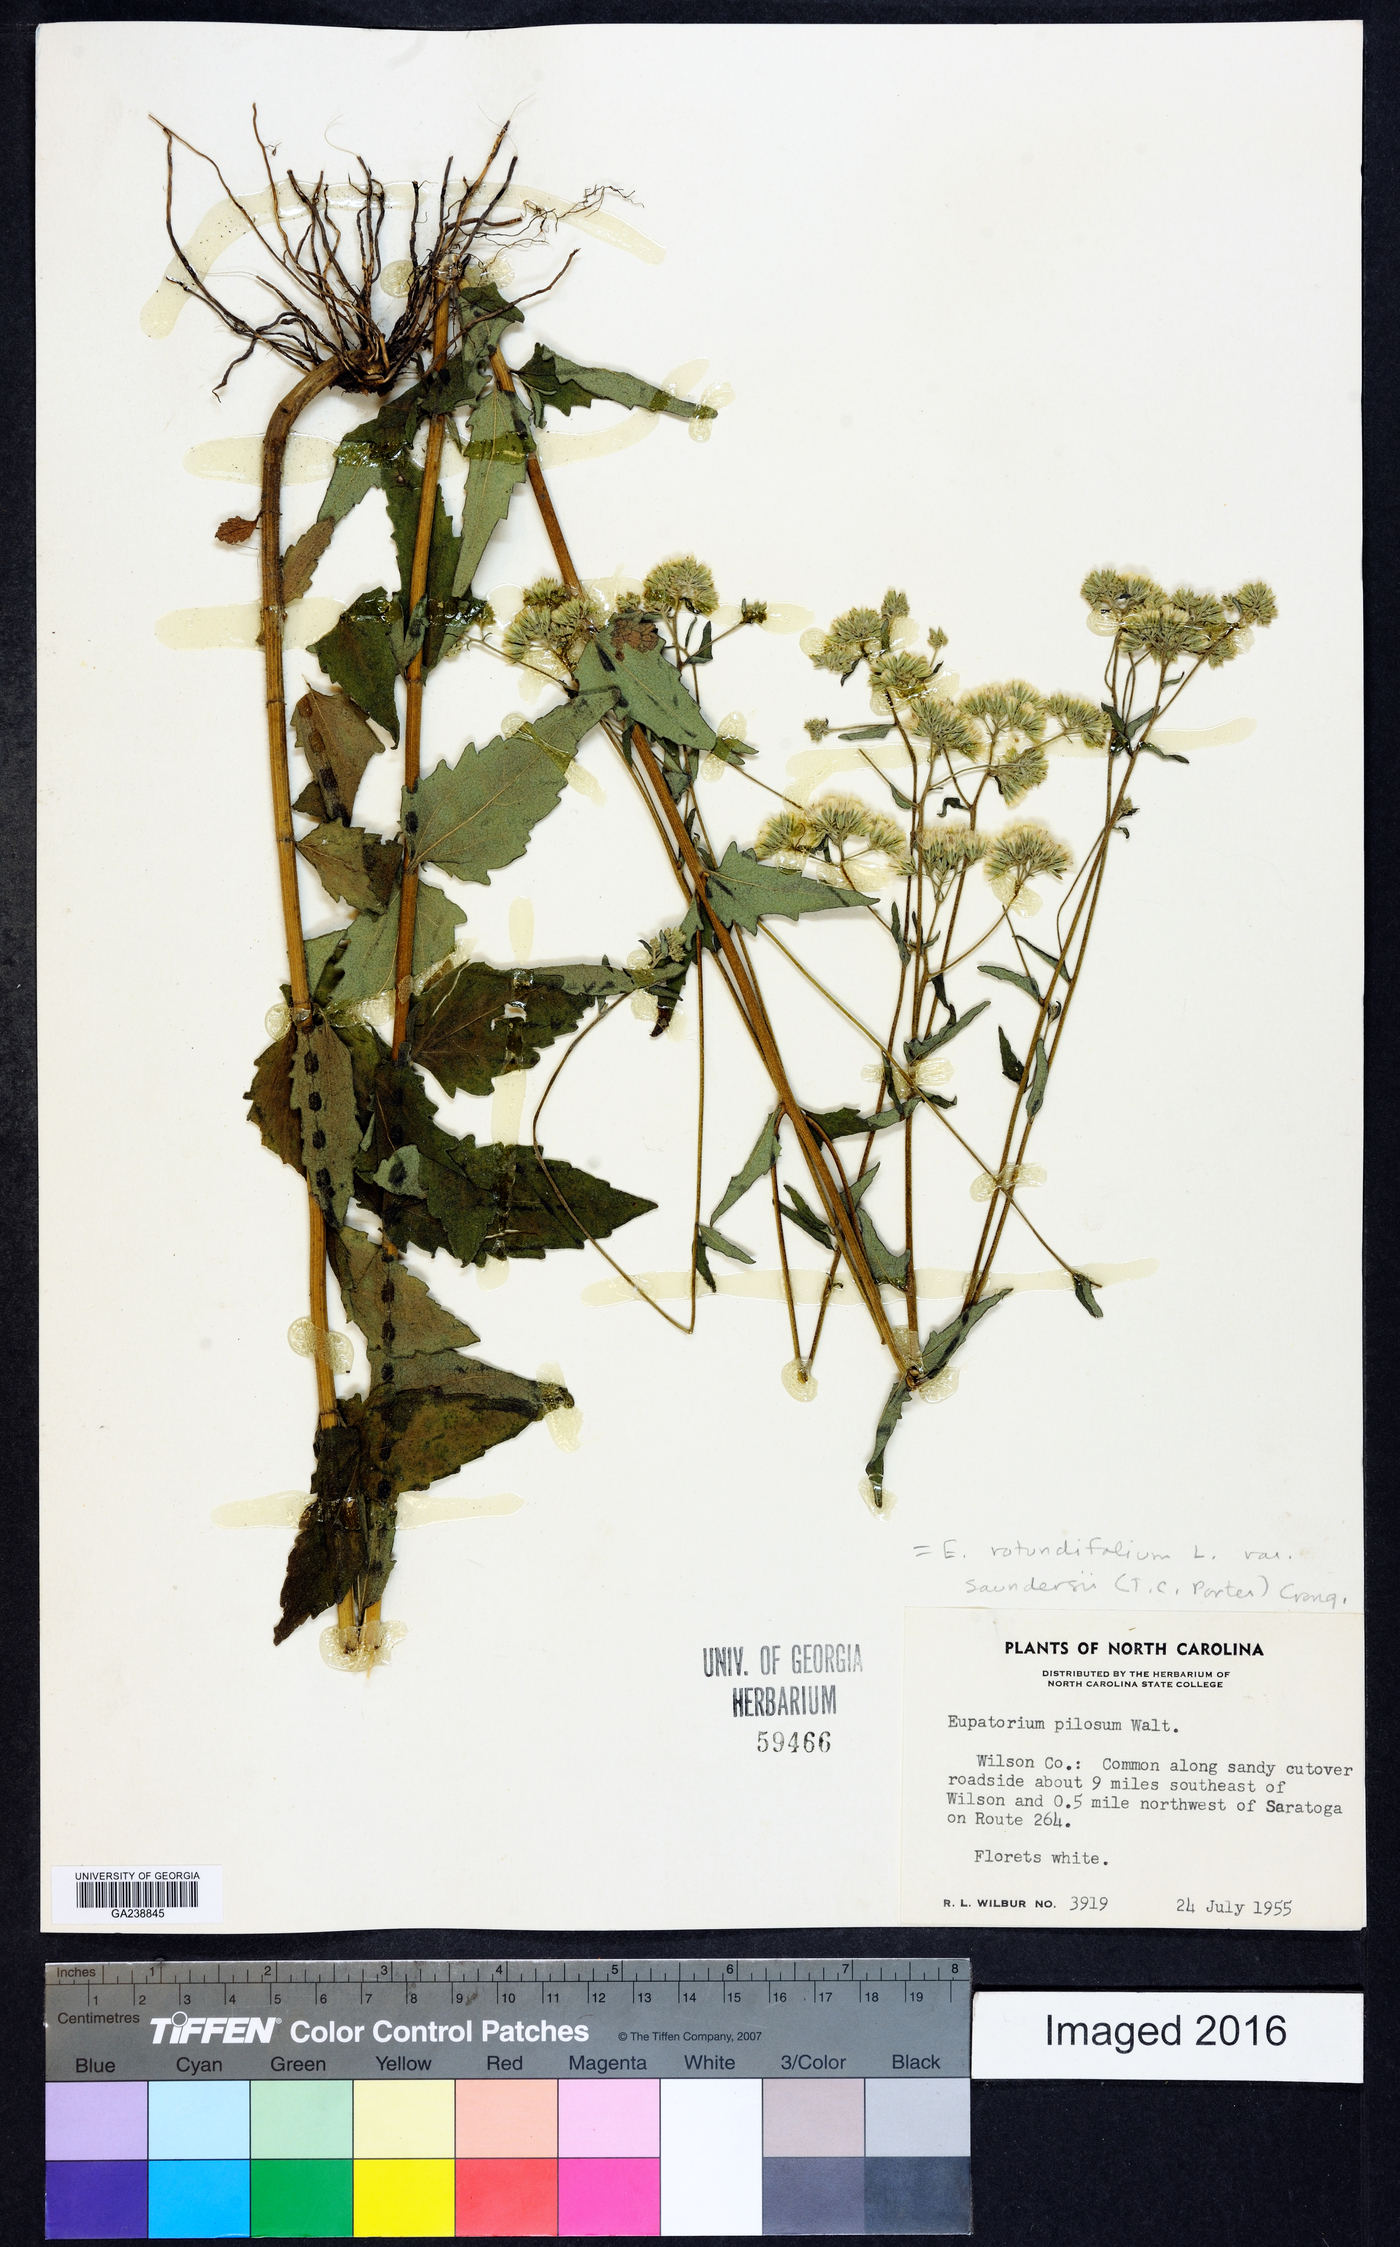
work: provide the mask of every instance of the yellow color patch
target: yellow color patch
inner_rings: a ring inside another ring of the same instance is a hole
[[[454,2155],[455,2097],[453,2082],[377,2080],[354,2083],[354,2151],[357,2160],[398,2162],[450,2158]]]
[[[453,2237],[455,2233],[454,2166],[452,2159],[356,2159],[354,2166],[354,2237]]]

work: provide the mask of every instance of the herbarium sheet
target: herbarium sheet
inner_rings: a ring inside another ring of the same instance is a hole
[[[45,1923],[270,1928],[924,1923],[1361,1924],[1359,1377],[1359,26],[1334,24],[994,28],[613,26],[449,34],[127,22],[46,27],[39,76],[44,1368]]]

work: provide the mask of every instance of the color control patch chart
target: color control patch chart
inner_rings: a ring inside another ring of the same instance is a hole
[[[970,1982],[966,1958],[237,1962],[54,1964],[47,1969],[47,2230],[49,2239],[634,2237],[967,2235],[972,2229],[969,2126]]]

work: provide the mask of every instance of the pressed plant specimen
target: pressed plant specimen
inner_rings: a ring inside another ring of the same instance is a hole
[[[933,1392],[976,1325],[1012,1291],[992,1285],[994,1262],[1012,1213],[1049,1253],[1089,1316],[1103,1316],[1092,1278],[1057,1251],[1025,1213],[1024,1190],[1044,1177],[1027,1158],[1086,962],[1110,864],[1140,814],[1128,790],[1144,762],[1188,762],[1153,735],[1197,673],[1234,661],[1278,612],[1271,588],[1257,580],[1219,597],[1181,585],[1170,593],[1142,573],[1097,569],[1082,584],[1091,628],[1110,642],[1098,701],[1009,679],[959,694],[943,677],[941,628],[912,644],[907,597],[897,590],[805,637],[811,663],[843,684],[864,673],[876,720],[837,730],[823,717],[806,722],[814,746],[831,734],[878,787],[885,803],[848,791],[782,796],[748,851],[731,842],[720,857],[695,796],[700,748],[693,694],[670,715],[623,684],[636,725],[618,747],[660,765],[675,869],[689,902],[666,958],[694,944],[698,980],[708,957],[719,967],[764,1058],[778,1099],[747,1158],[694,1236],[693,1273],[713,1288],[712,1254],[752,1263],[753,1255],[719,1228],[749,1190],[768,1179],[793,1355],[787,1378],[793,1395],[805,1392],[843,1268],[866,1302],[897,1364],[866,1466],[866,1498],[882,1511],[886,1449],[910,1395]],[[580,607],[574,577],[537,584],[504,639],[514,660],[550,660],[567,693],[580,698],[639,647],[683,685],[713,653],[708,618],[719,606],[710,570],[691,556],[660,564],[610,620]],[[872,1050],[875,1105],[799,1108],[760,989],[748,936],[775,947]],[[915,1252],[916,1132],[938,1129],[973,1163],[972,1201],[984,1205],[955,1315],[922,1332]],[[853,908],[844,925],[875,927],[887,949],[888,991],[839,996],[771,925],[828,906]],[[1050,778],[1050,754],[1062,746],[1102,757],[1105,781],[1097,823],[1081,856],[1022,804]],[[990,1156],[973,1147],[951,1115],[958,1099],[934,1089],[948,1075],[947,1048],[971,1031],[958,1056],[983,1060],[1010,1086],[1000,1142]],[[815,1240],[830,1256],[810,1342],[801,1344],[786,1229]],[[869,1191],[891,1146],[902,1178],[902,1241],[891,1247],[871,1214]],[[1024,925],[1041,907],[1037,879],[1063,888],[1050,945],[1034,942]],[[819,1206],[778,1174],[788,1127]],[[1008,986],[1030,1004],[1020,1026],[980,1022]],[[773,796],[733,744],[718,744],[730,762]],[[762,607],[744,603],[740,624]]]
[[[812,1367],[838,1285],[860,1302],[889,1362],[891,1383],[866,1469],[870,1504],[883,1506],[885,1451],[907,1398],[938,1383],[974,1329],[1008,1292],[992,1284],[996,1253],[1031,1175],[1028,1154],[1082,974],[1111,859],[1137,814],[1128,790],[1145,757],[1167,758],[1153,731],[1199,669],[1229,662],[1276,610],[1269,588],[1253,583],[1222,599],[1113,570],[1090,574],[1083,595],[1109,644],[1100,699],[1042,693],[1017,679],[958,695],[942,673],[943,633],[914,645],[902,593],[841,617],[807,649],[819,671],[869,685],[875,723],[807,731],[851,745],[870,790],[808,796],[761,780],[747,744],[721,736],[702,712],[702,675],[725,637],[766,621],[757,599],[722,617],[710,568],[683,554],[605,596],[581,576],[545,485],[536,440],[546,417],[609,401],[684,418],[710,413],[631,373],[573,362],[541,344],[512,371],[501,346],[525,317],[482,264],[497,242],[538,233],[544,221],[487,180],[499,139],[478,176],[410,213],[405,308],[390,327],[380,317],[386,190],[364,169],[344,229],[326,181],[278,180],[262,141],[272,217],[263,225],[233,198],[269,256],[274,313],[260,324],[233,312],[182,259],[187,282],[247,344],[277,351],[299,371],[266,431],[260,516],[219,536],[259,535],[269,757],[288,962],[285,1023],[258,1061],[249,1103],[266,1144],[306,1178],[310,1247],[309,1349],[318,1381],[314,1487],[289,1560],[276,1639],[334,1606],[346,1650],[374,1646],[401,1492],[427,1486],[564,1403],[568,1393],[466,1357],[478,1339],[404,1264],[410,1247],[472,1263],[598,1244],[651,1204],[546,1152],[539,1133],[547,1094],[575,1042],[626,994],[648,993],[663,1029],[692,976],[700,1031],[700,1092],[689,1286],[689,1332],[715,1256],[754,1261],[720,1224],[747,1192],[768,1180],[789,1322],[794,1393],[812,1393]],[[511,970],[458,956],[460,913],[426,870],[472,884],[520,858],[561,795],[577,749],[596,727],[609,740],[643,801],[679,891],[676,919],[623,967],[606,958]],[[308,689],[291,714],[291,734],[311,776],[293,802],[284,691],[283,620],[345,518],[375,489],[386,502],[398,580],[359,596],[313,649],[332,691]],[[721,983],[767,1076],[773,1100],[750,1153],[702,1220],[705,977]],[[922,1333],[916,1261],[916,1154],[926,1132],[948,1133],[974,1167],[981,1226],[954,1317]],[[424,688],[443,661],[480,652],[543,675],[558,697],[540,716],[423,768]],[[773,945],[871,1046],[877,1090],[870,1108],[804,1099],[815,1057],[786,1049],[762,986],[759,960]],[[287,437],[301,412],[332,385],[383,401],[340,441],[317,523],[283,555],[279,496]],[[479,1145],[444,1130],[424,1081],[477,1094],[567,1042],[537,1108],[531,1146]],[[474,587],[493,532],[528,485],[556,565],[500,623]],[[1104,759],[1102,819],[1081,854],[1021,806],[1049,777],[1047,751],[1071,741]],[[815,915],[879,935],[890,988],[838,996],[772,925]],[[1000,1146],[974,1149],[938,1089],[947,1048],[966,1034],[1010,1086]],[[698,794],[702,774],[729,767],[775,799],[751,846],[713,836]],[[401,824],[389,837],[353,824],[357,788],[389,741],[403,753]],[[366,1395],[338,1394],[326,1264],[372,1366]],[[802,1345],[787,1254],[790,1228],[829,1257],[812,1336]],[[354,915],[348,927],[306,940],[298,896],[298,857]],[[893,1148],[903,1185],[902,1240],[892,1247],[871,1214],[877,1151]],[[1046,880],[1064,887],[1051,947],[1034,944],[1023,927]],[[459,523],[447,512],[440,479],[449,442],[468,467]],[[1091,1279],[1032,1228],[1092,1316],[1101,1316]],[[1031,1010],[1020,1027],[981,1021],[1008,985]],[[387,1039],[369,1016],[392,996]]]
[[[334,1606],[346,1651],[375,1647],[401,1492],[424,1488],[571,1399],[567,1392],[464,1356],[480,1338],[404,1266],[408,1244],[474,1264],[582,1246],[654,1205],[535,1150],[459,1139],[439,1127],[420,1070],[428,1067],[446,1091],[490,1089],[493,1075],[527,1066],[593,1002],[602,968],[531,991],[529,976],[453,959],[462,915],[422,872],[429,865],[475,883],[523,855],[535,823],[557,805],[578,742],[616,698],[607,686],[421,775],[423,688],[438,663],[481,635],[491,616],[471,584],[490,533],[532,465],[529,420],[498,350],[502,333],[523,318],[486,277],[476,253],[541,231],[541,214],[501,211],[510,181],[485,185],[502,134],[477,178],[441,191],[424,224],[416,192],[409,227],[405,307],[389,328],[380,319],[386,191],[366,168],[352,194],[352,223],[342,227],[327,180],[277,179],[260,137],[272,215],[263,223],[219,180],[270,259],[260,282],[277,308],[258,322],[216,297],[180,249],[171,214],[176,136],[167,130],[167,226],[182,282],[253,350],[264,345],[300,371],[265,430],[260,516],[219,527],[225,543],[259,536],[268,751],[288,967],[285,1026],[258,1060],[248,1101],[266,1145],[306,1177],[310,1280],[305,1342],[315,1367],[318,1415],[312,1492],[289,1559],[275,1639]],[[285,605],[305,591],[338,523],[373,489],[387,502],[399,582],[358,599],[314,650],[336,691],[307,691],[291,713],[291,732],[312,776],[293,803],[284,676]],[[282,473],[288,439],[302,411],[331,386],[388,400],[342,442],[318,521],[284,556],[280,537]],[[556,397],[620,396],[683,416],[707,413],[634,378],[554,362],[548,353],[527,374]],[[403,749],[401,834],[387,840],[353,824],[358,785],[388,736]],[[326,1288],[329,1261],[347,1313],[364,1335],[373,1379],[366,1395],[339,1395]],[[298,856],[355,915],[347,929],[307,942],[299,905]],[[463,525],[453,529],[439,485],[447,429],[470,461]],[[389,990],[394,1006],[387,1042],[365,1017],[364,1005]],[[378,1221],[378,1239],[351,1220],[351,1201]]]

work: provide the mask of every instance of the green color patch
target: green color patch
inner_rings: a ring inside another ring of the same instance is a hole
[[[335,2158],[350,2159],[353,2149],[353,2084],[348,2080],[255,2082],[250,2087],[251,2152],[255,2164],[313,2160],[319,2164]]]
[[[349,2238],[353,2236],[353,2162],[348,2159],[253,2160],[251,2164],[251,2236],[269,2238]]]

